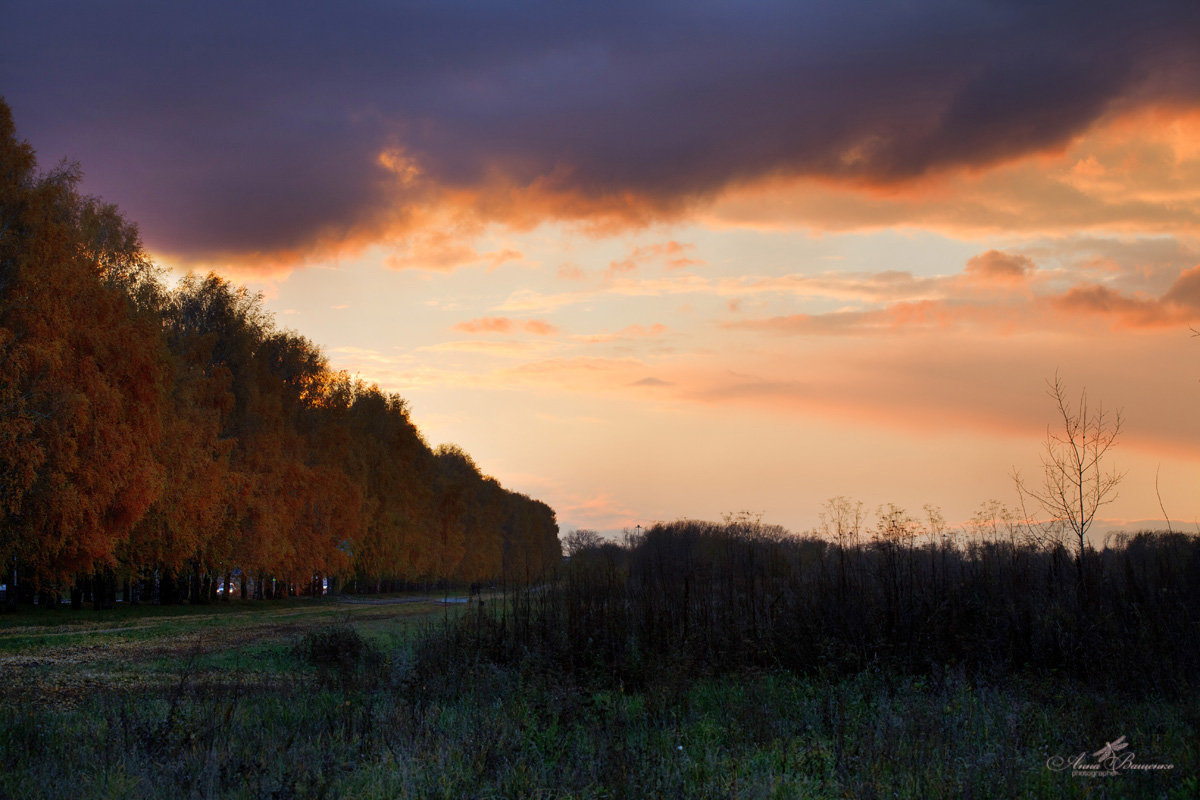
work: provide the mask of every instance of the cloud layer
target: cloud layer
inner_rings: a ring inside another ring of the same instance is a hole
[[[1191,0],[1035,3],[931,0],[866,6],[832,2],[728,4],[376,3],[359,0],[327,7],[274,3],[21,4],[9,11],[0,39],[2,82],[23,132],[48,160],[67,154],[86,165],[90,189],[120,203],[140,223],[152,247],[189,258],[300,259],[315,249],[327,255],[422,229],[430,205],[456,210],[468,219],[528,226],[547,218],[577,219],[598,225],[638,223],[669,216],[727,188],[779,176],[818,177],[851,186],[896,186],[933,172],[982,167],[1064,145],[1098,120],[1142,108],[1192,105],[1200,96],[1200,8]],[[473,253],[439,253],[444,262],[470,259]]]

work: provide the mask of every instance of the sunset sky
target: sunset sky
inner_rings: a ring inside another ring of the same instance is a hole
[[[1013,468],[1036,479],[1039,451],[1055,410],[1045,385],[1054,376],[1125,416],[1114,465],[1128,472],[1104,525],[1164,524],[1154,484],[1176,529],[1200,526],[1200,341],[1189,329],[1200,328],[1200,2],[1017,2],[1013,1],[588,3],[350,2],[336,4],[11,2],[0,35],[0,90],[45,169],[68,157],[83,165],[85,190],[117,204],[139,225],[148,250],[177,273],[214,270],[263,293],[278,322],[321,344],[332,364],[402,394],[430,444],[459,443],[488,474],[555,507],[561,526],[616,531],[661,520],[747,510],[798,531],[814,527],[821,502],[837,494],[919,510],[929,502],[960,523],[991,497],[1014,503]]]

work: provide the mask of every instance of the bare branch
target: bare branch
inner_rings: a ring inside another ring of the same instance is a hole
[[[1171,523],[1164,506],[1159,488],[1159,472],[1161,467],[1161,463],[1156,469],[1155,484],[1156,496],[1167,525],[1168,532],[1173,532],[1172,529]]]
[[[1017,472],[1012,473],[1025,519],[1030,518],[1025,508],[1026,498],[1034,499],[1049,517],[1051,524],[1058,523],[1070,530],[1075,544],[1079,578],[1082,587],[1087,536],[1100,508],[1118,499],[1117,488],[1125,473],[1115,470],[1105,471],[1104,462],[1117,441],[1124,421],[1120,411],[1110,412],[1102,405],[1090,405],[1086,390],[1081,392],[1077,402],[1071,402],[1064,380],[1057,372],[1052,381],[1047,381],[1047,393],[1052,399],[1058,414],[1058,428],[1048,426],[1041,457],[1042,481],[1038,487],[1029,487]]]

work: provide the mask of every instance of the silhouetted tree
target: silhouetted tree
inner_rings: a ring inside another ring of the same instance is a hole
[[[1116,499],[1118,486],[1124,474],[1106,467],[1105,459],[1116,442],[1123,421],[1120,412],[1108,412],[1102,404],[1090,407],[1086,390],[1081,391],[1078,403],[1071,403],[1063,380],[1057,373],[1047,392],[1055,403],[1061,429],[1048,426],[1042,459],[1042,481],[1031,487],[1014,470],[1014,480],[1020,495],[1032,497],[1053,520],[1062,523],[1071,536],[1075,554],[1077,581],[1080,592],[1086,597],[1086,567],[1087,535],[1100,508]]]
[[[564,538],[564,548],[567,555],[572,557],[585,550],[598,547],[602,544],[603,539],[598,532],[588,529],[577,529],[567,534]]]

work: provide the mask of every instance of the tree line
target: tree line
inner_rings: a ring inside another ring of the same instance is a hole
[[[928,675],[937,682],[957,672],[998,680],[1015,674],[1034,680],[1070,679],[1097,686],[1170,695],[1196,686],[1200,673],[1200,639],[1193,630],[1200,615],[1200,537],[1174,532],[1123,533],[1100,549],[1087,548],[1083,573],[1066,543],[1026,536],[985,511],[969,530],[947,536],[935,514],[927,528],[893,505],[882,513],[873,531],[863,529],[856,504],[837,497],[826,508],[842,516],[842,538],[800,535],[738,515],[721,524],[695,520],[661,523],[620,543],[586,535],[566,537],[570,557],[556,582],[543,592],[516,591],[508,603],[490,603],[417,650],[435,672],[483,660],[516,664],[533,658],[546,673],[635,689],[666,680],[751,670],[854,674],[873,669]],[[1089,584],[1084,591],[1075,582],[1080,573]]]
[[[331,367],[319,348],[300,334],[278,327],[259,296],[214,274],[187,277],[171,289],[142,246],[137,229],[111,205],[80,193],[78,166],[66,164],[41,174],[32,147],[17,138],[10,110],[0,101],[0,557],[9,599],[91,594],[102,605],[123,585],[129,597],[200,601],[219,595],[275,596],[299,593],[342,579],[360,590],[384,590],[415,581],[530,581],[559,561],[555,512],[544,503],[505,489],[454,445],[431,449],[411,421],[404,399]]]

